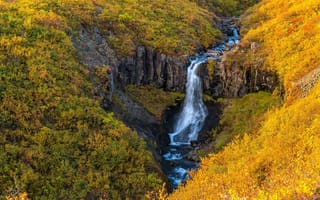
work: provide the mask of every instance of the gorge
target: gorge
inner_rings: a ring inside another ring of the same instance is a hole
[[[320,198],[320,66],[319,50],[320,46],[320,4],[319,0],[152,0],[0,0],[0,199],[84,199],[88,200],[103,199],[179,200],[210,199],[302,199],[311,200]]]
[[[168,190],[175,189],[189,177],[188,172],[199,167],[199,160],[197,153],[200,147],[191,145],[192,142],[197,143],[199,132],[203,134],[218,125],[220,109],[216,104],[210,109],[211,121],[206,121],[207,109],[203,102],[203,92],[215,98],[226,97],[241,97],[251,92],[264,91],[272,92],[279,84],[277,77],[273,72],[259,69],[259,64],[255,65],[250,69],[245,69],[241,66],[228,63],[230,55],[238,51],[237,45],[240,41],[238,19],[233,17],[216,18],[216,23],[223,36],[215,46],[205,50],[199,49],[194,57],[167,55],[149,47],[136,46],[134,55],[119,58],[115,50],[111,48],[97,26],[88,31],[88,27],[83,26],[79,34],[78,40],[74,40],[74,44],[83,64],[92,70],[97,66],[110,66],[112,71],[108,75],[108,79],[113,80],[106,87],[110,89],[101,93],[105,103],[103,105],[106,109],[111,111],[128,126],[134,129],[147,141],[151,143],[150,147],[156,160],[160,165],[170,185]],[[157,88],[172,92],[187,92],[184,100],[178,108],[174,108],[173,116],[162,115],[160,119],[156,118],[147,111],[142,102],[135,102],[125,89],[129,84],[138,86],[153,85]],[[213,77],[209,75],[209,70],[206,66],[209,59],[215,62]],[[204,123],[210,123],[209,127],[202,130]]]
[[[272,72],[265,71],[259,72],[252,70],[242,71],[240,66],[233,67],[226,63],[228,54],[232,52],[240,41],[238,19],[230,17],[231,18],[218,18],[217,22],[223,34],[223,39],[218,44],[207,50],[199,50],[194,57],[182,56],[173,56],[162,54],[156,51],[142,46],[137,46],[134,56],[118,59],[115,52],[108,44],[97,27],[90,31],[84,26],[79,33],[79,39],[74,42],[83,63],[89,68],[94,68],[98,66],[112,66],[112,72],[108,75],[110,80],[113,80],[113,90],[110,84],[109,89],[101,94],[105,101],[105,108],[110,109],[123,121],[130,127],[138,131],[138,133],[148,141],[154,141],[157,145],[151,147],[156,160],[161,164],[163,171],[167,176],[172,188],[175,188],[188,177],[188,171],[199,167],[198,163],[187,158],[189,154],[196,154],[195,147],[191,147],[190,142],[196,142],[201,131],[208,111],[202,101],[202,91],[216,98],[223,97],[240,97],[250,92],[262,90],[271,91],[279,84]],[[176,117],[165,117],[160,120],[149,114],[141,104],[143,102],[134,102],[123,88],[133,84],[139,86],[153,84],[158,88],[162,88],[168,91],[186,92],[186,96],[180,108],[174,110],[181,109],[181,113],[173,112]],[[212,129],[217,123],[219,110],[218,106],[214,105],[210,114],[214,121],[207,121]],[[216,63],[214,69],[214,76],[210,79],[206,63],[211,59]],[[126,107],[116,105],[111,96],[113,96]],[[169,136],[162,136],[168,134],[166,131],[170,131]],[[187,67],[189,61],[191,66]]]

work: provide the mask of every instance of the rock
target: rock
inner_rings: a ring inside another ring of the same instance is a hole
[[[93,75],[96,67],[106,66],[107,67],[116,66],[119,64],[119,60],[117,59],[115,51],[108,45],[106,41],[102,36],[98,28],[94,26],[91,33],[86,29],[88,27],[82,26],[80,30],[77,38],[73,38],[72,42],[76,50],[78,55],[81,59],[80,58],[80,62],[88,68]],[[106,86],[104,83],[94,83],[95,89],[94,87],[94,92],[97,96],[102,97],[102,103],[104,107],[108,107],[110,105],[112,97],[114,83],[113,80],[117,73],[117,71],[112,68],[112,73],[105,74],[108,81]]]
[[[241,62],[238,62],[238,60],[230,57],[239,56],[243,53],[242,50],[243,49],[235,48],[233,50],[226,53],[221,57],[221,60],[218,60],[215,66],[213,79],[209,79],[209,86],[208,83],[208,76],[203,72],[203,82],[205,93],[211,94],[214,98],[223,97],[241,97],[251,92],[264,91],[272,92],[279,84],[280,82],[276,73],[271,71],[263,70],[262,68],[263,60],[256,58],[251,66],[242,66]]]
[[[221,51],[213,50],[210,49],[206,51],[208,52],[206,53],[218,56],[224,55],[223,54]]]
[[[131,84],[141,85],[154,83],[157,87],[162,88],[171,91],[183,91],[185,86],[186,74],[187,58],[182,56],[180,57],[172,56],[168,56],[155,51],[151,49],[147,49],[143,47],[137,47],[135,55],[121,60],[121,63],[118,68],[118,74],[117,81],[121,86],[125,86]]]
[[[98,66],[107,66],[111,67],[112,71],[108,78],[114,82],[109,86],[122,88],[129,84],[141,85],[148,84],[154,84],[158,87],[171,91],[184,91],[186,79],[186,68],[188,65],[188,56],[169,56],[161,53],[151,48],[147,48],[143,46],[137,46],[135,52],[132,56],[121,57],[110,47],[97,27],[93,27],[89,32],[88,27],[82,26],[77,37],[73,38],[73,43],[78,55],[81,59],[82,64],[86,66],[91,71]],[[105,94],[110,100],[112,96],[112,89],[110,94]]]
[[[294,86],[298,88],[301,92],[301,97],[305,97],[309,92],[316,84],[319,81],[320,77],[320,66],[311,71],[296,82],[293,83]]]
[[[189,152],[188,153],[186,156],[187,159],[191,161],[200,162],[200,159],[198,155],[197,150],[193,150]]]
[[[201,143],[198,141],[190,141],[191,145],[191,147],[196,148],[194,147],[199,147]]]
[[[206,57],[210,57],[217,58],[221,56],[223,54],[221,52],[215,51],[213,52],[206,52],[205,55]]]
[[[228,51],[237,45],[234,43],[236,42],[230,41],[227,43],[226,42],[226,47],[228,47]]]
[[[278,77],[275,72],[264,70],[261,68],[262,63],[257,62],[252,64],[249,68],[248,66],[244,67],[237,60],[232,62],[222,62],[220,68],[220,69],[224,71],[224,75],[219,77],[224,85],[223,86],[223,96],[228,97],[241,97],[251,92],[265,91],[272,92],[275,88],[275,87],[279,85],[279,81]]]

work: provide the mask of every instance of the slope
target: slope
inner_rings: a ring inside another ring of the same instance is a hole
[[[155,165],[151,153],[147,150],[145,142],[133,131],[114,118],[111,113],[106,113],[92,94],[93,87],[88,76],[95,76],[82,66],[77,59],[71,40],[72,28],[81,22],[80,16],[73,13],[62,15],[55,11],[57,5],[62,13],[64,4],[72,1],[20,1],[0,1],[0,134],[0,199],[9,198],[17,199],[19,195],[27,194],[31,199],[73,199],[96,198],[119,199],[129,198],[134,199],[143,199],[146,192],[159,189],[161,181],[155,170]],[[75,8],[75,12],[84,9],[89,12],[82,1]],[[72,10],[63,10],[68,13]]]
[[[262,60],[261,68],[276,71],[281,79],[286,93],[285,102],[282,108],[274,109],[265,114],[265,119],[257,131],[246,135],[242,138],[235,139],[219,153],[213,154],[202,160],[202,167],[192,174],[192,179],[170,196],[169,199],[305,199],[311,199],[319,195],[320,175],[320,114],[320,103],[319,62],[320,28],[319,24],[320,18],[320,3],[315,0],[296,0],[288,1],[264,0],[246,13],[242,20],[242,32],[244,38],[240,45],[239,50],[234,56],[243,58],[237,65],[250,67],[258,59]],[[252,46],[256,47],[254,52],[249,50]]]

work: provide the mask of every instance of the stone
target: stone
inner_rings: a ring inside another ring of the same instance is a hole
[[[198,155],[197,150],[193,150],[189,152],[188,153],[186,156],[187,159],[191,161],[200,162],[200,159]]]

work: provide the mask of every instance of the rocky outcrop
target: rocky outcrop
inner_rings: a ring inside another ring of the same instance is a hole
[[[84,26],[79,30],[79,34],[73,38],[73,44],[76,50],[79,57],[80,62],[87,67],[90,71],[92,81],[95,87],[94,90],[94,95],[102,98],[102,107],[108,107],[112,100],[112,95],[114,88],[114,77],[117,72],[113,70],[112,66],[118,66],[119,64],[115,51],[110,47],[99,31],[98,27],[94,27],[90,33]],[[106,77],[104,78],[98,76],[98,78],[103,80],[100,83],[95,81],[96,68],[111,68],[111,73],[108,69],[108,73],[105,74]],[[103,79],[109,80],[106,83]]]
[[[130,84],[142,85],[147,84],[155,84],[158,88],[163,88],[170,91],[183,91],[185,86],[186,77],[187,57],[183,57],[169,56],[158,52],[152,49],[147,48],[140,46],[136,47],[136,52],[134,56],[122,58],[118,67],[117,82],[123,86]]]
[[[121,90],[116,90],[114,93],[114,106],[111,107],[110,111],[114,112],[117,118],[124,122],[132,128],[138,131],[141,136],[147,140],[151,140],[156,141],[157,137],[156,133],[160,132],[161,125],[159,121],[153,116],[146,111],[143,107],[132,100]]]
[[[251,92],[264,91],[272,92],[279,84],[277,73],[263,69],[263,59],[256,55],[259,49],[259,45],[257,42],[253,42],[246,46],[245,48],[238,44],[240,40],[239,32],[238,19],[236,18],[220,18],[217,22],[216,26],[220,27],[219,29],[224,33],[226,40],[205,53],[205,56],[212,60],[211,62],[211,66],[203,67],[201,73],[205,93],[209,94],[214,97],[241,97]]]
[[[301,97],[306,97],[309,92],[316,84],[319,81],[320,77],[320,66],[311,71],[300,79],[300,80],[292,84],[295,86],[301,91]]]
[[[238,46],[234,49],[224,54],[221,59],[217,60],[214,70],[214,77],[210,79],[206,72],[207,71],[203,72],[205,81],[204,88],[205,92],[215,97],[241,97],[247,94],[252,92],[265,91],[272,92],[280,83],[277,74],[274,72],[263,69],[262,65],[263,63],[263,59],[256,58],[251,62],[245,63],[240,59],[246,54]],[[258,44],[252,44],[251,46],[250,53],[255,53]]]
[[[186,77],[187,57],[185,56],[172,56],[163,54],[153,49],[141,46],[137,46],[135,52],[132,56],[121,56],[116,53],[107,42],[97,27],[89,28],[83,26],[79,31],[79,35],[73,38],[73,43],[77,51],[77,53],[80,58],[81,62],[91,70],[98,66],[109,66],[112,70],[111,76],[107,79],[112,80],[116,87],[124,87],[129,84],[143,85],[146,84],[154,84],[158,87],[171,91],[183,91],[185,86]],[[110,89],[109,93],[113,91]]]
[[[236,26],[239,22],[239,18],[235,17],[220,17],[215,19],[215,27],[217,27],[223,34],[227,35],[231,35],[233,34],[231,28],[230,30],[230,25],[232,26]]]
[[[129,84],[141,85],[150,84],[154,84],[159,88],[163,88],[169,91],[184,91],[185,87],[188,62],[187,56],[174,56],[166,55],[153,49],[141,46],[137,46],[133,55],[123,57],[118,55],[107,42],[97,27],[89,28],[83,26],[80,30],[78,36],[74,37],[73,42],[82,63],[92,71],[96,66],[107,66],[112,69],[112,73],[107,74],[108,83],[108,90],[105,90],[105,106],[109,105],[115,87],[122,88]],[[214,70],[214,77],[209,77],[206,68],[202,67],[201,75],[203,80],[204,92],[214,97],[241,97],[248,93],[262,90],[267,91],[272,91],[279,83],[277,76],[274,72],[266,71],[261,68],[262,60],[257,59],[248,67],[238,60],[235,55],[239,54],[241,56],[242,53],[239,47],[230,47],[228,41],[223,49],[228,53],[221,54],[221,51],[208,50],[206,57],[218,57]],[[221,26],[221,30],[225,33],[226,37],[231,35],[236,25],[237,19],[233,18],[229,19],[223,19],[219,22],[217,22],[217,26]],[[254,54],[260,46],[256,43],[252,43],[248,50]]]

